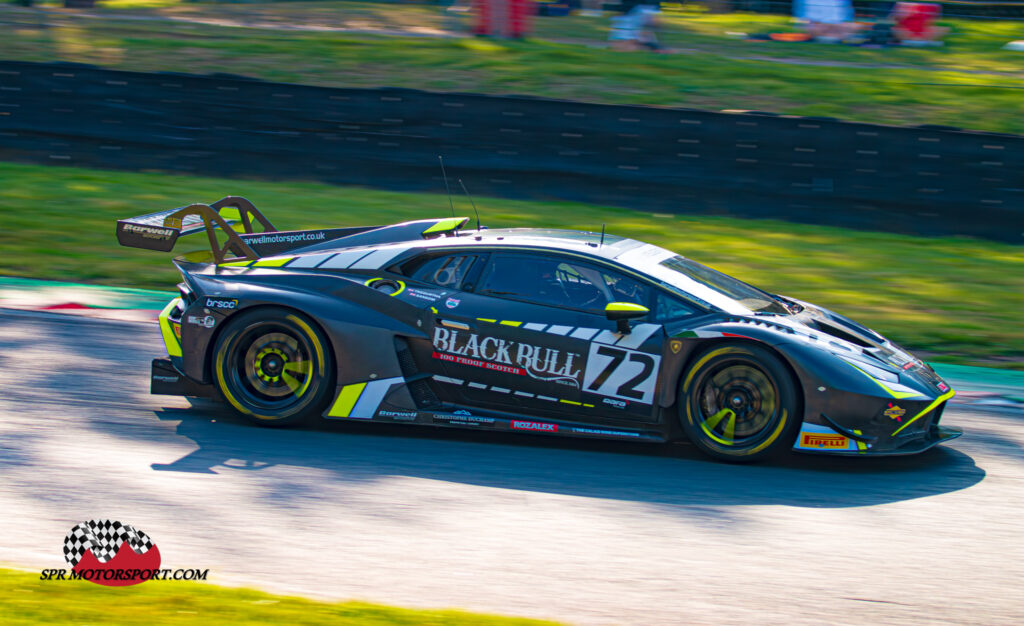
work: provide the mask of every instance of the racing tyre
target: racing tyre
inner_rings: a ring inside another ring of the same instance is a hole
[[[683,429],[691,441],[704,452],[719,459],[736,462],[749,462],[763,459],[789,449],[799,428],[798,397],[793,377],[779,358],[766,349],[745,343],[715,344],[698,355],[684,373],[679,392],[678,405]]]
[[[255,423],[268,426],[286,426],[295,424],[321,412],[328,401],[333,385],[333,357],[324,336],[310,319],[290,310],[261,308],[232,317],[218,337],[213,354],[215,384],[223,397],[232,407]]]

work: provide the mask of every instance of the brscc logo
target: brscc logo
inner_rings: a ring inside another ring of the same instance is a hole
[[[153,541],[142,531],[118,521],[106,520],[90,520],[76,525],[66,535],[63,548],[65,559],[72,567],[72,572],[78,577],[101,585],[112,586],[125,586],[138,584],[151,578],[153,572],[159,570],[161,559],[159,550]]]

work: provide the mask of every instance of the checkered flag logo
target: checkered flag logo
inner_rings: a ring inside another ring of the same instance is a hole
[[[131,526],[112,520],[89,520],[73,527],[66,536],[64,544],[64,557],[72,567],[77,565],[87,551],[91,551],[100,563],[107,563],[115,557],[123,544],[127,543],[136,554],[146,554],[154,545],[152,540],[143,532]]]

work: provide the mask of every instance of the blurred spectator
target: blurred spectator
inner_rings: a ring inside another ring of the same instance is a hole
[[[626,14],[612,18],[609,39],[613,49],[622,50],[631,50],[640,47],[645,47],[657,51],[661,49],[656,32],[659,25],[660,10],[657,4],[636,4]]]
[[[866,27],[854,21],[854,12],[851,0],[795,0],[793,4],[794,10],[794,16],[807,22],[807,33],[820,42],[837,43],[847,39]]]
[[[942,40],[949,31],[949,28],[937,26],[935,23],[941,14],[941,5],[930,3],[896,2],[890,17],[893,23],[892,32],[902,45],[942,45]]]

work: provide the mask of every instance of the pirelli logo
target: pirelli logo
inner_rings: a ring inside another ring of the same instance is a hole
[[[801,438],[801,447],[809,447],[829,449],[847,449],[849,441],[847,437],[840,435],[813,433],[802,433]]]

